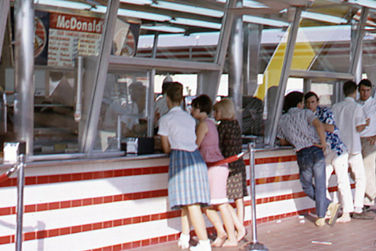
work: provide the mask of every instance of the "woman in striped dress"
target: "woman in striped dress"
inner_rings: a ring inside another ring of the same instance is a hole
[[[167,104],[170,109],[168,113],[161,117],[159,124],[159,129],[158,133],[161,137],[161,142],[163,151],[170,154],[170,158],[168,182],[168,198],[171,209],[182,209],[182,232],[178,244],[183,249],[189,247],[189,233],[190,231],[189,222],[191,222],[198,237],[199,241],[198,245],[190,248],[193,251],[211,251],[211,246],[207,236],[206,227],[201,210],[201,206],[207,206],[210,202],[209,185],[207,171],[207,167],[196,145],[195,122],[193,118],[186,112],[182,110],[180,106],[183,96],[183,86],[177,82],[173,82],[167,92]]]

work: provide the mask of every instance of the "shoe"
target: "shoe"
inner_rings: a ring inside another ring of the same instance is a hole
[[[361,213],[353,213],[351,217],[354,219],[368,220],[372,220],[374,219],[374,215],[370,215],[370,214],[364,211]]]
[[[319,227],[326,225],[324,224],[326,224],[325,219],[326,218],[318,218],[317,220],[316,218],[315,225]]]
[[[338,215],[338,213],[340,205],[339,203],[331,202],[328,207],[327,211],[331,212],[330,213],[330,218],[328,222],[329,225],[334,225],[337,219]]]
[[[364,204],[363,211],[366,212],[371,212],[372,211],[371,206],[365,205]]]
[[[200,240],[198,244],[196,246],[192,246],[190,247],[190,251],[209,251],[213,250],[211,248],[210,241],[208,240],[202,241],[204,240]]]
[[[189,245],[190,235],[188,235],[181,233],[180,237],[178,241],[178,247],[182,249],[188,249],[189,247]]]

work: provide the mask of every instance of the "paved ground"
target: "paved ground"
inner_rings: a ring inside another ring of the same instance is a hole
[[[298,216],[261,224],[257,225],[258,241],[263,244],[271,251],[282,250],[327,250],[346,251],[371,250],[376,251],[376,219],[372,220],[353,220],[349,223],[342,224],[338,223],[333,226],[316,227],[313,223],[314,217],[310,215],[297,217]],[[177,246],[177,241],[172,242],[134,249],[134,251],[176,251],[180,250]],[[213,248],[214,251],[250,250],[246,242],[241,242],[237,248]],[[248,227],[249,237],[249,241],[252,238],[251,227]],[[371,210],[376,214],[376,206]]]

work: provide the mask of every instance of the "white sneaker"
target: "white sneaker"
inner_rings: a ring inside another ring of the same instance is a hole
[[[209,251],[213,250],[211,248],[210,241],[208,240],[200,240],[198,244],[195,246],[190,247],[190,251]]]
[[[188,249],[189,247],[189,245],[190,235],[188,235],[181,233],[180,237],[178,241],[178,247],[182,249]]]

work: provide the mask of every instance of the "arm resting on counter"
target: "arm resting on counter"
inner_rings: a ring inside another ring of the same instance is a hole
[[[161,143],[163,152],[167,154],[170,153],[171,150],[170,145],[168,140],[168,136],[161,136]]]

